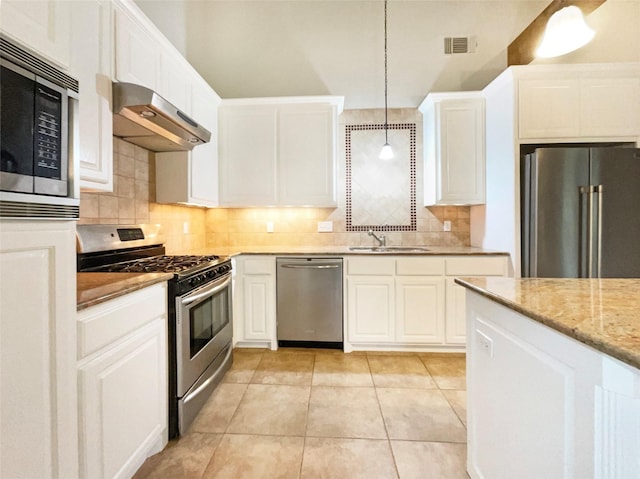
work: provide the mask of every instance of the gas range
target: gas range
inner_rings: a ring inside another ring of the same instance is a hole
[[[159,225],[77,225],[77,270],[82,272],[143,273],[160,272],[173,273],[173,278],[168,281],[167,316],[168,351],[169,437],[173,438],[185,433],[208,398],[232,363],[232,297],[231,260],[227,257],[212,255],[167,255],[163,243]]]
[[[213,255],[166,255],[160,234],[159,225],[78,225],[77,231],[78,247],[78,261],[77,270],[84,272],[126,272],[130,273],[163,272],[175,274],[171,284],[175,294],[182,294],[227,274],[231,269],[231,262],[228,257]]]

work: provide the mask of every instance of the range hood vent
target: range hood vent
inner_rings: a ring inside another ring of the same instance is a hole
[[[182,151],[189,151],[195,146],[206,143],[210,140],[211,133],[152,90],[136,84],[113,82],[113,134],[129,142],[155,152]]]

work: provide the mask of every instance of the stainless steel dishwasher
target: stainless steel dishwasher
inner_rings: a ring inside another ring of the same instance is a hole
[[[279,346],[303,346],[343,348],[343,258],[313,257],[276,257],[277,273],[277,337]]]

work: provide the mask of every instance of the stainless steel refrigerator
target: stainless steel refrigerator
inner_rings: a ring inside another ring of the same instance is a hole
[[[522,277],[615,278],[640,277],[640,148],[537,148],[533,153],[523,156],[521,161]]]

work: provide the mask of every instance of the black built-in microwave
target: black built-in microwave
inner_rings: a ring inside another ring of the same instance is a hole
[[[0,190],[2,202],[0,214],[6,217],[5,211],[14,211],[5,207],[7,203],[14,204],[19,203],[71,205],[78,202],[74,190],[72,157],[73,102],[77,102],[78,82],[50,64],[10,43],[3,38],[0,62]],[[73,201],[62,201],[63,197]]]

